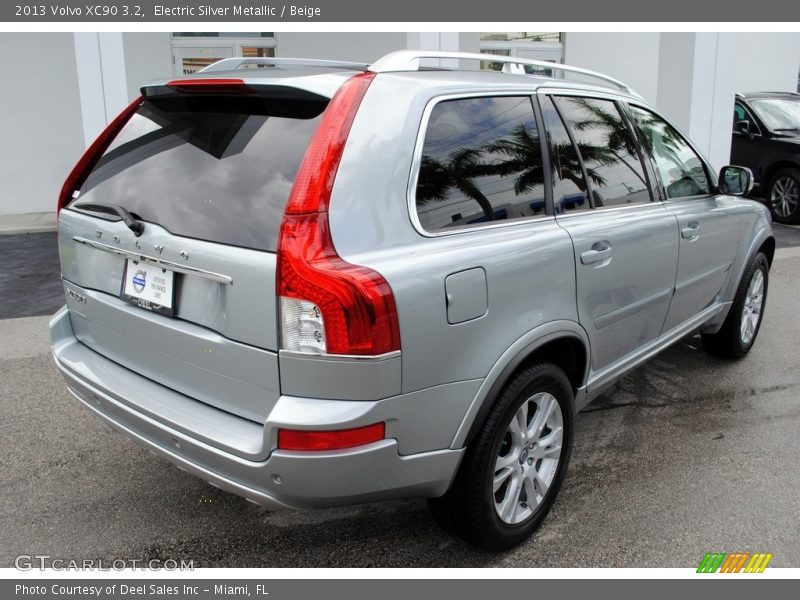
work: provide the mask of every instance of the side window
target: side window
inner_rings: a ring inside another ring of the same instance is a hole
[[[630,129],[613,101],[581,97],[554,97],[555,103],[565,122],[570,129],[585,169],[590,184],[592,203],[595,208],[649,202],[651,198],[644,169],[635,139]]]
[[[425,136],[416,193],[416,209],[421,224],[428,232],[545,214],[542,156],[537,128],[530,96],[501,96],[448,100],[437,103],[431,113]]]
[[[748,123],[748,129],[744,130],[754,133],[759,133],[758,125],[755,123],[749,111],[740,103],[736,102],[734,107],[733,130],[734,133],[740,133],[736,126],[739,123],[743,121]]]
[[[563,123],[550,97],[544,96],[541,103],[544,128],[546,132],[550,151],[553,188],[554,209],[557,214],[576,212],[591,209],[580,159]]]
[[[630,106],[631,113],[653,158],[668,198],[676,198],[708,194],[710,190],[709,180],[704,163],[682,136],[668,123],[650,111],[634,106]]]
[[[734,126],[737,122],[744,121],[749,121],[747,113],[744,108],[744,107],[737,103],[736,102],[734,109],[734,115],[733,122]]]

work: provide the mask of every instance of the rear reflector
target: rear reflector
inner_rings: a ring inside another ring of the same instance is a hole
[[[89,147],[69,174],[60,192],[57,207],[57,213],[70,202],[75,192],[81,189],[87,178],[114,139],[136,111],[142,102],[141,95],[129,105],[112,121],[106,127]]]
[[[243,79],[234,79],[232,78],[224,79],[200,78],[196,79],[172,80],[165,85],[169,88],[184,93],[218,93],[222,92],[235,93],[251,93],[253,90],[244,83]]]
[[[381,422],[363,427],[340,430],[321,431],[278,429],[278,449],[296,451],[319,451],[343,449],[355,447],[368,444],[385,439],[385,423]]]

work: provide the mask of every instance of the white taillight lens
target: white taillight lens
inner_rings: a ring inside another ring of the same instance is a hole
[[[281,297],[280,303],[282,348],[286,350],[309,353],[326,353],[327,350],[323,318],[320,309],[314,304],[310,302],[293,298]]]

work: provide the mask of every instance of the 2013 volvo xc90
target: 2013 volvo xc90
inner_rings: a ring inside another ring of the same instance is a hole
[[[70,175],[59,199],[59,241],[66,305],[51,321],[54,358],[74,395],[98,416],[184,469],[252,501],[273,506],[311,508],[411,496],[428,498],[437,520],[479,546],[498,551],[524,541],[547,514],[567,471],[576,412],[625,373],[698,328],[709,351],[738,359],[751,349],[763,318],[774,240],[766,207],[740,197],[752,184],[749,170],[729,165],[718,177],[687,137],[623,84],[603,75],[547,62],[546,68],[593,78],[593,84],[525,74],[532,61],[492,56],[401,51],[369,65],[285,59],[227,59],[190,78],[150,84],[92,145]],[[419,67],[438,60],[498,62],[502,72]]]

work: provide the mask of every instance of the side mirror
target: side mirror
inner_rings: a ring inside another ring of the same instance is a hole
[[[721,193],[729,195],[740,196],[748,195],[752,191],[753,185],[753,176],[750,168],[729,165],[722,168],[719,175],[719,188]]]
[[[739,133],[745,135],[749,134],[750,130],[750,125],[749,121],[745,120],[741,120],[734,123],[734,132]]]

